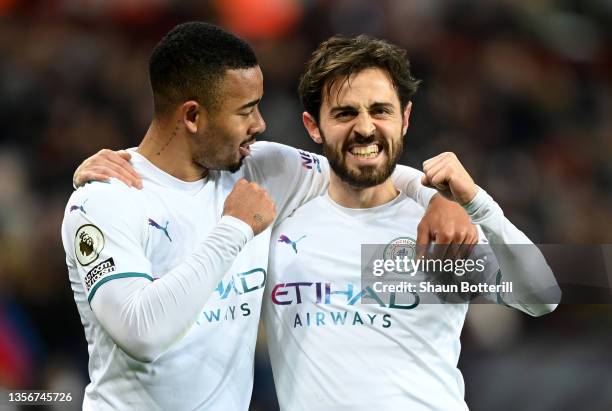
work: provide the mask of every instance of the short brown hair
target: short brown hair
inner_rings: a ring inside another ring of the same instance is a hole
[[[355,37],[334,36],[319,45],[306,64],[306,68],[299,81],[298,93],[304,109],[319,122],[320,109],[323,99],[323,88],[327,94],[335,82],[339,80],[347,80],[350,76],[368,68],[381,68],[389,74],[398,93],[402,111],[406,106],[410,97],[415,93],[420,82],[411,75],[409,62],[406,56],[406,50],[382,40],[363,35]]]

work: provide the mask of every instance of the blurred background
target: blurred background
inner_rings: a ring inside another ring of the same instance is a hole
[[[67,276],[60,234],[64,206],[71,192],[71,176],[80,162],[102,148],[116,149],[138,145],[153,112],[147,77],[147,59],[155,43],[175,24],[193,19],[217,23],[246,39],[255,47],[265,76],[265,96],[261,108],[269,126],[264,138],[316,151],[302,127],[296,85],[305,60],[319,42],[336,33],[351,34],[365,33],[392,41],[408,50],[415,76],[424,81],[415,98],[403,163],[419,168],[422,161],[444,151],[454,151],[479,184],[491,193],[512,221],[537,243],[612,243],[612,0],[231,0],[0,0],[0,389],[40,389],[72,391],[78,409],[88,377],[86,344]],[[503,307],[472,306],[462,337],[463,350],[460,366],[466,380],[466,399],[472,410],[612,410],[612,310],[606,305],[562,305],[550,316],[534,319]],[[259,341],[252,410],[276,410],[277,406],[264,340]]]

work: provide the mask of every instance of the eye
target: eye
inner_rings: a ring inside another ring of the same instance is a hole
[[[372,110],[372,115],[379,116],[384,116],[392,114],[392,110],[390,108],[384,107],[377,107]]]
[[[340,119],[346,119],[354,116],[356,112],[348,110],[344,110],[337,113],[334,117]]]
[[[239,115],[245,117],[249,117],[254,111],[254,107],[246,111],[240,112]]]

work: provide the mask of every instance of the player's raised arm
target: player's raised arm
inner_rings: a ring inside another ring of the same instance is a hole
[[[423,184],[437,189],[440,194],[458,203],[464,207],[474,223],[480,226],[491,245],[501,268],[501,274],[504,280],[513,281],[513,301],[507,304],[534,316],[542,315],[553,311],[560,299],[560,291],[553,273],[542,254],[529,238],[509,221],[498,204],[481,188],[476,185],[455,154],[447,151],[423,163],[424,175],[421,180]],[[494,247],[497,245],[508,245],[504,247]],[[516,245],[531,245],[521,247]]]
[[[431,243],[449,245],[466,245],[478,243],[478,231],[463,208],[455,202],[445,198],[432,188],[422,185],[423,173],[413,168],[401,165],[397,165],[396,169],[391,177],[395,186],[427,210],[418,227],[417,244],[423,247]]]
[[[147,224],[157,226],[164,232],[163,223],[148,218],[129,204],[132,196],[138,195],[138,191],[131,190],[117,182],[86,187],[75,192],[69,202],[62,227],[62,235],[69,268],[76,268],[90,305],[97,319],[118,346],[135,359],[146,362],[154,361],[184,335],[194,323],[206,302],[239,253],[249,240],[269,226],[275,217],[274,205],[264,189],[240,179],[225,201],[223,217],[191,255],[160,278],[156,278],[144,253],[145,242],[144,233]]]

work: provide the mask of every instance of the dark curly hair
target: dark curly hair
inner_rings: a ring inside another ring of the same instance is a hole
[[[376,39],[365,35],[354,37],[334,36],[324,42],[313,52],[299,81],[298,93],[304,109],[319,122],[320,110],[323,99],[323,92],[329,93],[336,81],[347,81],[350,76],[368,68],[381,68],[389,74],[398,93],[402,111],[406,106],[410,98],[416,91],[420,82],[411,75],[409,62],[406,56],[406,51],[383,40]]]
[[[176,26],[155,46],[149,61],[149,76],[153,94],[155,115],[164,115],[174,106],[188,100],[195,100],[209,109],[214,109],[221,100],[217,88],[227,69],[242,69],[256,67],[258,63],[254,52],[250,46],[243,40],[217,26],[202,22],[188,22]]]

